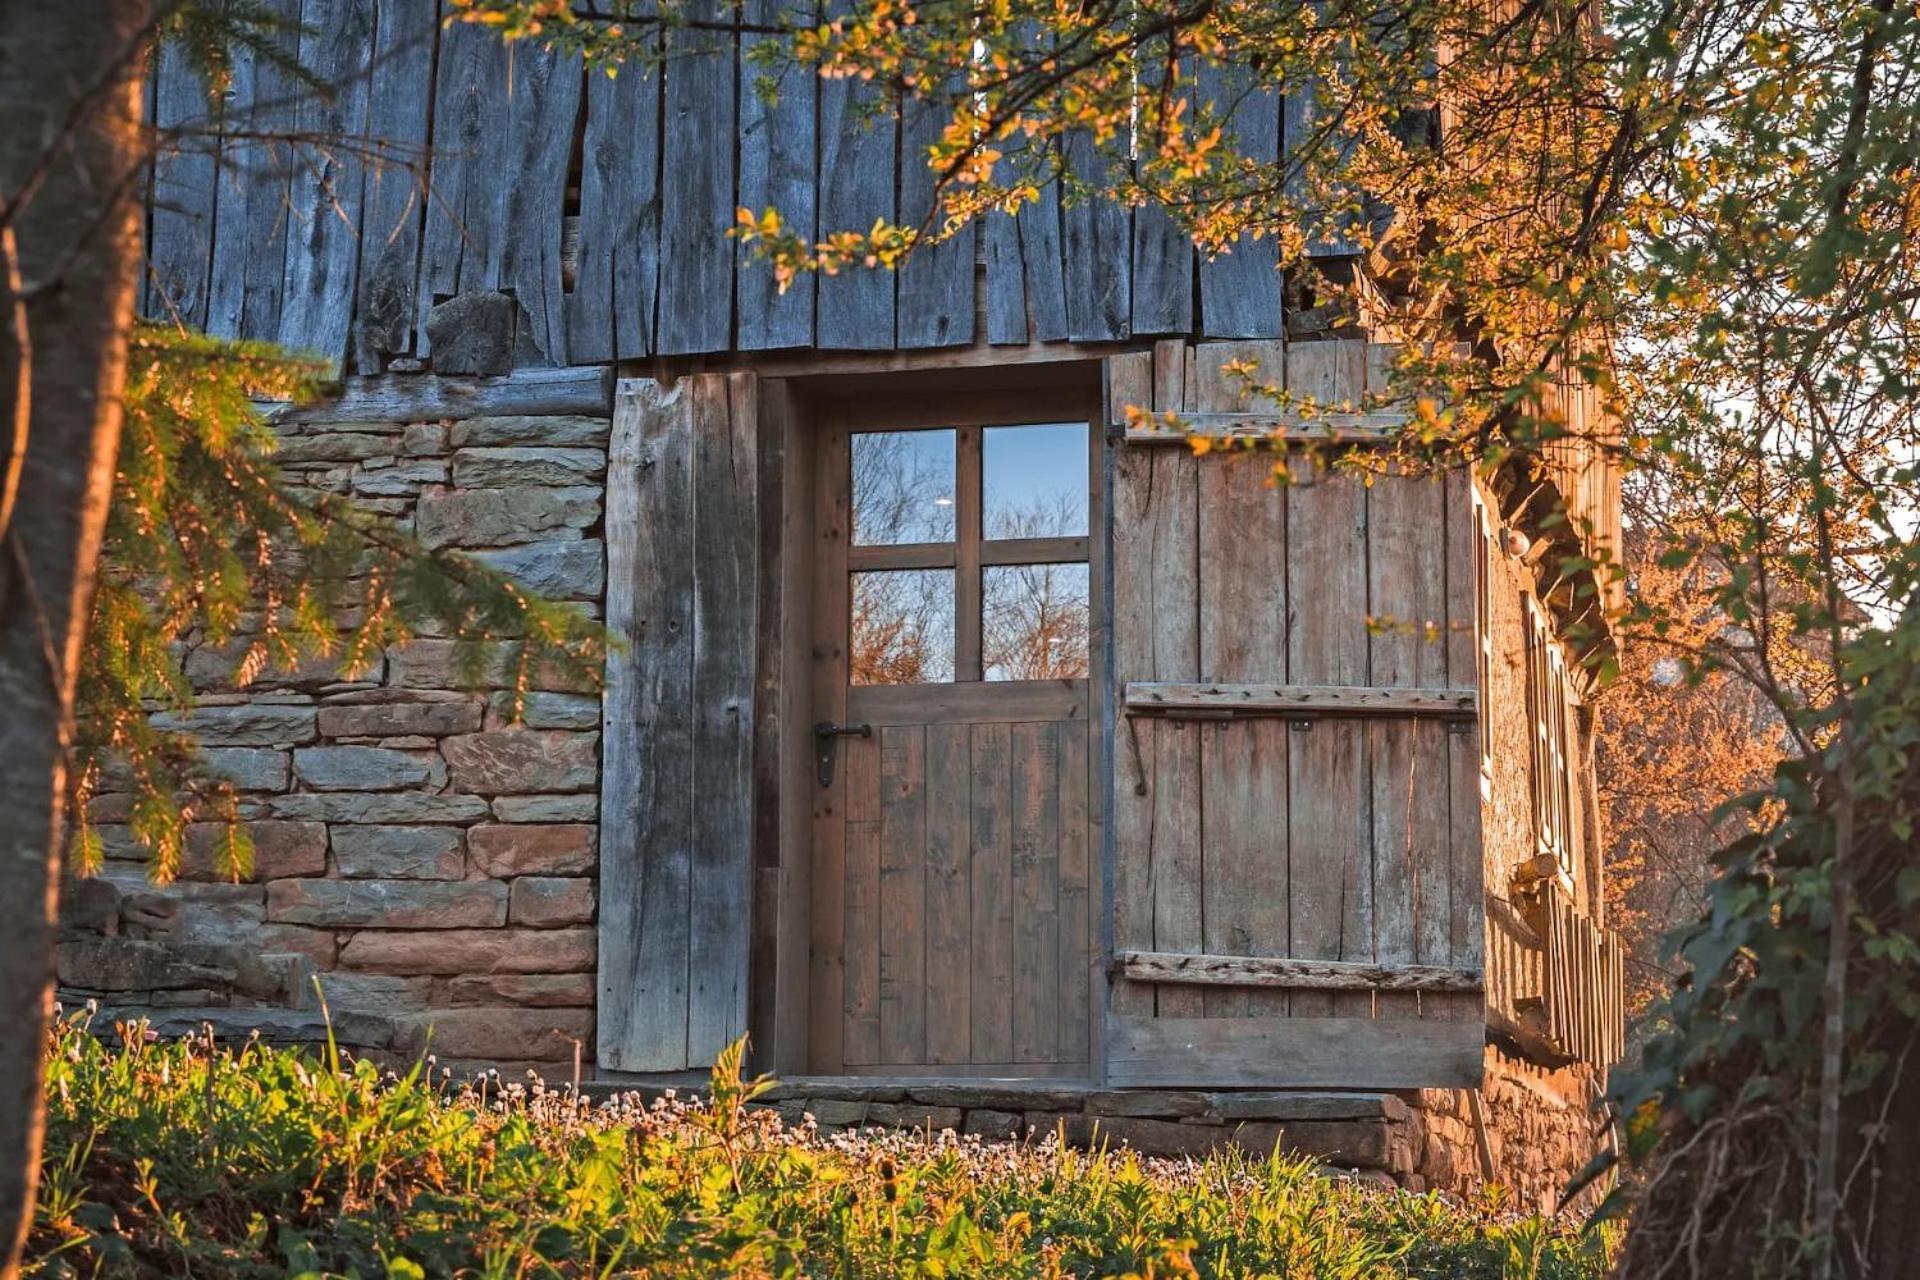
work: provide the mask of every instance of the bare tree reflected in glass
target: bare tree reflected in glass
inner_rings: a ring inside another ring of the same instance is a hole
[[[983,574],[983,661],[985,678],[994,681],[1081,678],[1088,674],[1090,577],[1087,564],[1048,564],[988,567]],[[1023,505],[995,512],[986,535],[991,539],[1073,536],[1085,531],[1084,498],[1072,490],[1056,490]]]

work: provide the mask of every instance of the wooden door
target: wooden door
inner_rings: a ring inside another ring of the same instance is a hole
[[[954,398],[935,404],[874,403],[827,419],[819,442],[812,621],[816,734],[810,1064],[816,1073],[1074,1077],[1087,1074],[1094,1013],[1093,932],[1098,892],[1089,694],[1100,674],[1100,505],[1094,479],[1094,416],[1084,398],[1039,395],[1018,404]]]

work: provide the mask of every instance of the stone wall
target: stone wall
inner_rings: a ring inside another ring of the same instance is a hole
[[[95,997],[116,1010],[167,1009],[166,1025],[187,1027],[203,1016],[236,1033],[257,1027],[272,1038],[304,1039],[319,1023],[305,975],[314,973],[347,1041],[405,1056],[430,1040],[440,1059],[572,1071],[576,1041],[592,1063],[600,700],[591,690],[537,684],[516,727],[508,725],[503,645],[479,652],[480,685],[468,688],[462,653],[450,639],[427,636],[386,652],[373,668],[348,680],[333,661],[258,673],[242,692],[235,676],[249,637],[216,646],[189,635],[179,654],[200,701],[190,719],[154,718],[195,733],[210,766],[237,784],[256,847],[254,873],[244,884],[220,883],[215,867],[222,826],[192,826],[180,883],[157,893],[146,884],[143,851],[126,839],[127,796],[103,792],[92,807],[111,859],[103,878],[71,892],[59,981],[67,1003]],[[546,594],[600,613],[605,573],[600,528],[609,421],[590,417],[480,417],[461,421],[336,423],[287,429],[281,461],[298,483],[357,498],[414,531],[426,545],[464,550]]]

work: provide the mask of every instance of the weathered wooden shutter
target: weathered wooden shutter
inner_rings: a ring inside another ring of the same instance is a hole
[[[747,1027],[748,898],[752,828],[752,758],[759,543],[757,385],[753,374],[700,374],[666,387],[650,379],[624,379],[617,385],[607,480],[608,626],[628,647],[609,659],[606,689],[600,863],[598,1062],[610,1070],[657,1071],[704,1067]]]
[[[1475,672],[1470,504],[1466,477],[1325,475],[1299,447],[1285,457],[1295,483],[1271,487],[1273,451],[1196,451],[1139,422],[1114,443],[1113,620],[1118,709],[1114,746],[1114,969],[1105,1050],[1107,1081],[1115,1086],[1458,1086],[1478,1081],[1483,1047],[1480,984],[1482,914],[1477,744],[1470,730]],[[1253,403],[1229,361],[1251,362],[1260,381],[1327,404],[1362,400],[1371,366],[1378,378],[1390,351],[1358,342],[1249,341],[1187,347],[1177,342],[1109,361],[1110,417],[1132,404],[1185,414],[1196,428],[1268,430],[1285,419],[1270,402]],[[1314,419],[1305,430],[1363,436],[1383,423],[1363,413]]]

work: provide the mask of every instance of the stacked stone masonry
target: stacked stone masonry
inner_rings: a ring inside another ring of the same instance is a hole
[[[128,797],[104,791],[91,811],[110,856],[105,874],[90,886],[72,886],[59,972],[63,1000],[158,1015],[184,1029],[205,1017],[224,1030],[292,1041],[311,1039],[320,1023],[312,977],[346,1042],[401,1057],[430,1044],[443,1063],[488,1063],[570,1074],[577,1050],[592,1062],[600,700],[592,690],[537,679],[518,724],[509,724],[507,644],[463,648],[442,637],[422,636],[351,676],[326,659],[236,680],[250,636],[217,645],[188,636],[179,657],[200,701],[190,718],[156,713],[156,724],[193,731],[211,770],[233,781],[256,848],[252,877],[228,884],[217,871],[225,827],[209,822],[191,826],[179,883],[157,892],[146,882],[145,852],[127,838]],[[604,594],[603,487],[610,422],[604,418],[547,416],[307,425],[284,428],[280,460],[295,483],[360,500],[434,547],[458,550],[599,617]]]

